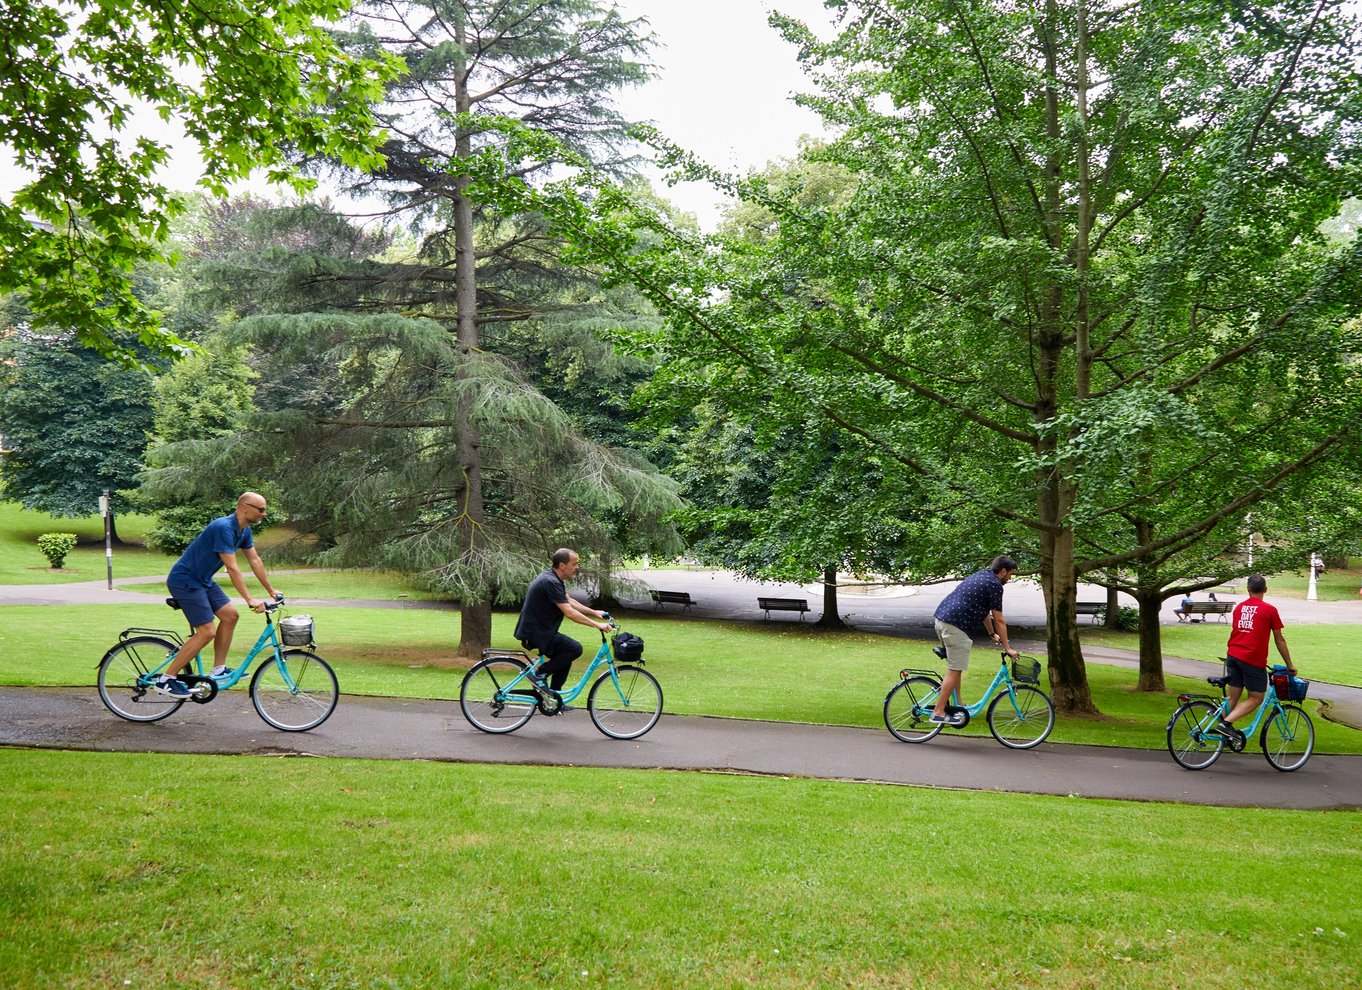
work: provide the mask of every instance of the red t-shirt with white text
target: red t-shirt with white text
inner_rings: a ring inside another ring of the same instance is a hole
[[[1265,668],[1267,663],[1269,640],[1274,630],[1284,628],[1278,611],[1274,606],[1259,598],[1250,597],[1236,605],[1231,616],[1232,629],[1226,649],[1229,655],[1247,664]]]

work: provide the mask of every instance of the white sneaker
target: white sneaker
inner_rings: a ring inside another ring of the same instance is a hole
[[[175,698],[187,698],[191,695],[187,685],[177,679],[163,676],[153,684],[153,689],[158,693]]]
[[[217,678],[223,677],[229,675],[233,672],[233,669],[223,665],[216,665],[210,672],[210,676]]]

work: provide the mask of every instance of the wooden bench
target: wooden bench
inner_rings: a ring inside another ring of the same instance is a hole
[[[681,605],[688,610],[695,604],[689,592],[651,590],[650,595],[655,604],[655,611],[659,610],[663,604],[676,604]]]
[[[802,623],[802,614],[809,611],[808,601],[804,599],[791,599],[758,597],[759,608],[764,610],[766,620],[772,611],[790,611],[800,613],[800,619]]]
[[[1093,623],[1095,624],[1100,620],[1104,619],[1107,605],[1105,602],[1083,602],[1081,601],[1076,603],[1075,610],[1077,616],[1087,615],[1093,617]]]
[[[1192,602],[1180,605],[1176,611],[1180,622],[1190,621],[1190,615],[1217,615],[1222,622],[1228,621],[1226,617],[1233,610],[1234,602],[1208,602]]]

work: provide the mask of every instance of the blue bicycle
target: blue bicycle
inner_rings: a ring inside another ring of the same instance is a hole
[[[1023,750],[1039,745],[1051,732],[1055,719],[1054,707],[1048,696],[1037,687],[1042,664],[1033,657],[1021,655],[1009,665],[1009,655],[1003,652],[1000,668],[978,702],[970,706],[961,705],[957,694],[946,707],[949,723],[930,722],[943,680],[936,671],[907,669],[900,672],[900,680],[889,692],[884,701],[884,722],[893,736],[903,742],[918,743],[932,739],[946,727],[962,729],[987,706],[986,721],[995,739],[1005,747]]]
[[[587,707],[593,723],[604,735],[617,739],[635,739],[646,733],[659,721],[663,702],[662,691],[655,677],[641,666],[644,662],[641,653],[627,656],[628,663],[618,663],[604,631],[600,648],[576,684],[554,692],[540,672],[546,658],[541,655],[532,660],[524,650],[488,649],[464,677],[460,689],[460,706],[467,720],[479,730],[497,735],[512,732],[526,724],[537,711],[546,716],[558,715],[582,694],[594,673],[605,668],[587,694]]]
[[[154,722],[170,716],[187,701],[205,705],[246,677],[255,659],[263,653],[268,656],[252,677],[248,692],[259,716],[274,728],[291,732],[306,731],[324,723],[338,703],[338,682],[330,664],[308,649],[283,649],[287,646],[313,646],[313,622],[308,616],[281,617],[276,625],[272,614],[284,605],[283,598],[265,604],[265,628],[248,654],[233,670],[216,678],[205,672],[203,657],[197,654],[177,678],[189,686],[190,695],[183,699],[159,693],[151,685],[179,651],[184,639],[174,630],[135,628],[124,629],[117,644],[108,650],[98,664],[97,686],[101,700],[115,715],[133,722]],[[179,611],[179,602],[168,597],[166,604]]]

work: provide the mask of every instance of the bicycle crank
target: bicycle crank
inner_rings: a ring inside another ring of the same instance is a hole
[[[190,700],[196,703],[205,704],[213,700],[218,692],[217,682],[211,677],[183,674],[178,678],[190,688]]]
[[[947,705],[945,711],[947,716],[950,720],[949,724],[951,728],[963,729],[968,725],[971,719],[970,713],[968,709],[960,706],[951,705]]]
[[[562,698],[557,692],[547,688],[537,690],[537,708],[546,716],[552,716],[558,714],[563,706]]]

